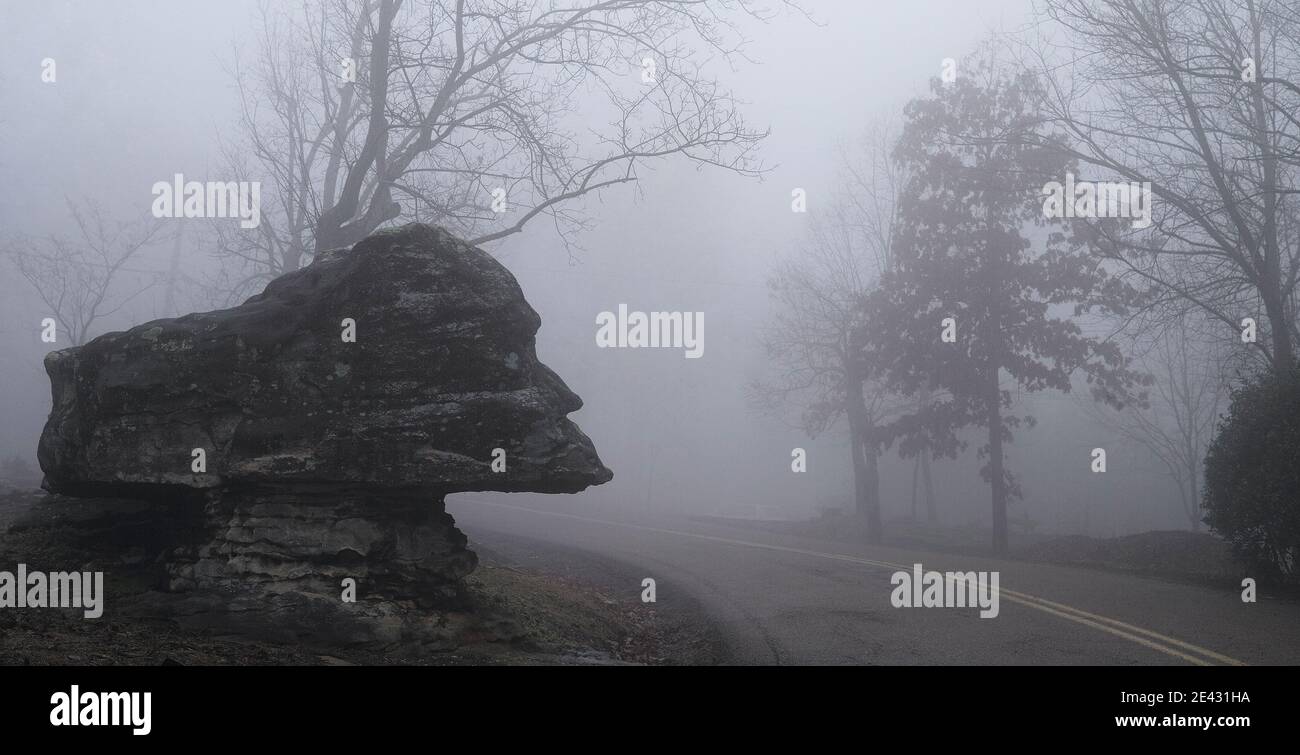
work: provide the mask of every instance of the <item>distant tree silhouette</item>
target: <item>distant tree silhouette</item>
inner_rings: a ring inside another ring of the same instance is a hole
[[[988,53],[967,63],[956,83],[933,82],[933,96],[909,103],[897,154],[911,178],[902,193],[895,265],[864,304],[865,346],[868,359],[888,371],[895,389],[912,395],[930,385],[944,391],[946,396],[892,424],[891,431],[905,443],[925,442],[938,453],[954,454],[962,448],[955,431],[969,424],[987,429],[987,442],[978,452],[985,463],[981,471],[991,488],[994,550],[1007,549],[1007,503],[1022,494],[1006,462],[1006,448],[1016,427],[1033,425],[1033,417],[1010,414],[1012,386],[1022,391],[1070,390],[1072,373],[1084,369],[1097,397],[1119,404],[1137,379],[1116,344],[1088,336],[1074,320],[1061,318],[1061,309],[1073,306],[1076,317],[1094,307],[1124,307],[1124,292],[1074,239],[1067,226],[1044,217],[1040,190],[1046,181],[1059,180],[1072,166],[1062,152],[1041,146],[1045,135],[1036,132],[1040,91],[1033,76],[1000,68]],[[953,317],[957,335],[953,343],[941,342],[941,321]]]
[[[883,123],[868,129],[858,151],[844,154],[837,198],[823,210],[810,212],[807,237],[779,261],[768,282],[775,312],[761,333],[768,368],[764,377],[750,384],[751,404],[766,413],[781,417],[791,407],[798,412],[798,425],[811,437],[817,437],[844,420],[848,431],[856,514],[863,520],[869,542],[879,542],[883,537],[878,459],[885,445],[881,425],[899,410],[898,401],[873,372],[860,347],[862,300],[878,283],[891,262],[899,176],[891,156],[892,134]]]
[[[58,337],[67,339],[67,345],[77,346],[87,342],[97,323],[112,315],[159,282],[159,275],[148,273],[145,279],[127,265],[142,250],[161,237],[163,228],[159,220],[149,217],[133,221],[118,221],[108,218],[97,204],[89,201],[76,203],[69,201],[69,211],[76,229],[75,235],[53,234],[41,238],[15,237],[8,240],[3,250],[58,324]],[[129,275],[136,275],[137,281],[123,281]]]

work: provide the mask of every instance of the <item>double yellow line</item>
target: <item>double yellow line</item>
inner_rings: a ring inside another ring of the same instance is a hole
[[[1003,589],[999,591],[1003,598],[1087,626],[1103,631],[1199,666],[1225,665],[1244,666],[1244,662],[1202,647],[1140,627],[1042,598],[1009,590]]]
[[[1201,666],[1223,665],[1244,666],[1244,662],[1202,647],[1137,626],[1025,593],[1001,588],[998,595],[1003,599],[1108,633],[1170,656]],[[541,515],[565,518],[603,525],[690,538],[736,546],[788,553],[876,567],[894,571],[911,570],[913,566],[836,553],[832,553],[663,528],[604,520],[565,513],[547,511],[471,498],[475,504],[520,511]]]

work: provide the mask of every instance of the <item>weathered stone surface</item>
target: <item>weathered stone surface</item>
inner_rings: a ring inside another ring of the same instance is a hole
[[[472,490],[575,492],[610,478],[588,439],[566,416],[582,403],[535,355],[534,336],[541,322],[510,273],[487,254],[459,241],[441,229],[415,224],[367,238],[351,249],[327,253],[302,270],[284,275],[239,307],[147,323],[46,357],[55,402],[38,449],[47,489],[67,494],[152,493],[164,485],[203,490],[246,484],[327,483],[416,487],[443,493]],[[498,446],[508,453],[507,473],[491,472],[491,451]],[[206,449],[207,474],[191,474],[191,450]],[[343,318],[356,320],[356,343],[341,339]]]
[[[322,255],[305,268],[282,276],[239,307],[148,323],[46,356],[54,402],[38,451],[46,490],[76,496],[146,498],[204,514],[200,536],[178,546],[169,558],[170,589],[222,593],[231,614],[270,612],[278,620],[317,625],[332,612],[343,611],[385,637],[409,631],[415,611],[455,600],[460,581],[476,563],[441,502],[447,493],[473,490],[575,492],[611,479],[588,438],[566,417],[582,403],[534,353],[539,319],[510,273],[487,254],[434,227],[413,224]],[[357,578],[359,604],[338,605],[342,578]],[[206,451],[206,473],[191,472],[192,449]],[[506,472],[491,471],[494,448],[506,451]],[[346,318],[355,322],[355,343],[341,338]]]

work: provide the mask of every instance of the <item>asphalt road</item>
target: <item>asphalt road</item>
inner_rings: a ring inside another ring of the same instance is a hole
[[[556,549],[578,550],[616,561],[657,582],[657,603],[691,599],[716,623],[727,644],[727,661],[744,664],[932,664],[1215,665],[1300,664],[1300,603],[1263,594],[1257,603],[1243,603],[1239,592],[1094,570],[798,538],[745,527],[681,517],[635,516],[572,506],[542,509],[481,495],[452,497],[447,506],[473,545],[478,539],[500,551],[495,534],[527,540]],[[999,571],[999,615],[981,619],[977,608],[895,608],[891,603],[891,575],[918,562],[928,571]],[[641,594],[640,579],[628,583],[629,593]]]

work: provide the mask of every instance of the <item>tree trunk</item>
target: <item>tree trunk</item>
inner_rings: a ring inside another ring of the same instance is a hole
[[[854,469],[856,514],[866,522],[868,543],[879,543],[883,536],[880,508],[879,478],[874,429],[871,424],[862,397],[863,380],[859,368],[851,357],[846,360],[846,412],[850,427],[850,445],[852,450]]]
[[[996,554],[1006,554],[1008,543],[1007,496],[1002,437],[1000,375],[1001,356],[1003,349],[1000,307],[1002,303],[1001,292],[1003,281],[1002,269],[1005,264],[1005,252],[998,248],[993,238],[988,235],[986,227],[986,242],[983,248],[989,260],[983,272],[987,276],[989,313],[984,335],[989,352],[987,356],[987,418],[989,461],[992,504],[993,549]]]
[[[865,517],[867,528],[867,542],[877,544],[883,540],[883,528],[880,503],[879,482],[878,455],[875,450],[875,443],[868,440],[871,436],[869,424],[868,432],[864,434],[864,441],[860,446],[864,469],[866,473],[865,480]]]
[[[854,514],[866,521],[868,493],[867,472],[864,457],[861,452],[863,431],[861,419],[851,405],[846,407],[850,434],[849,446],[850,450],[854,484]]]
[[[390,72],[389,67],[392,36],[392,23],[400,5],[392,0],[380,0],[377,28],[372,36],[369,66],[369,112],[364,141],[357,157],[349,167],[336,203],[324,209],[318,217],[314,235],[316,253],[351,246],[400,213],[400,207],[391,201],[389,188],[386,182],[392,178],[385,174],[388,144],[387,98]],[[373,194],[363,206],[362,195],[367,175],[374,168],[378,184]]]
[[[177,229],[170,261],[165,294],[164,312],[166,317],[174,317],[180,314],[176,302],[176,293],[180,258],[182,252],[185,224],[177,224]]]
[[[1291,334],[1291,327],[1286,314],[1286,308],[1282,301],[1282,293],[1278,290],[1280,283],[1273,283],[1263,298],[1266,314],[1269,319],[1272,343],[1274,371],[1283,376],[1296,364]]]
[[[868,542],[880,543],[883,535],[880,506],[878,462],[873,443],[868,440],[870,436],[870,426],[860,411],[850,411],[850,443],[852,455],[855,489],[855,513],[866,525]]]
[[[938,520],[930,465],[931,459],[930,449],[927,444],[919,453],[918,459],[924,494],[927,522],[931,525],[938,525]],[[931,398],[930,382],[927,380],[921,389],[919,396],[920,407],[923,408],[929,405]]]
[[[937,511],[930,465],[931,460],[929,450],[924,448],[920,456],[920,467],[927,521],[931,525],[938,525]]]
[[[1288,317],[1282,274],[1278,216],[1279,198],[1278,173],[1278,157],[1273,153],[1271,138],[1264,136],[1272,133],[1264,92],[1264,81],[1260,80],[1249,87],[1255,132],[1262,136],[1257,143],[1262,152],[1259,161],[1263,174],[1262,198],[1263,224],[1260,241],[1264,269],[1260,278],[1262,298],[1269,321],[1272,338],[1274,368],[1278,374],[1285,375],[1294,365],[1294,348],[1291,329],[1294,322]],[[1252,7],[1252,45],[1255,62],[1265,60],[1261,43],[1261,24]]]
[[[991,479],[992,501],[993,545],[994,552],[1000,554],[1006,553],[1008,544],[1007,519],[1007,495],[1005,481],[1000,408],[1000,392],[998,384],[998,370],[995,366],[990,371],[989,381],[990,385],[987,412],[987,418],[989,437],[989,466]]]
[[[283,253],[282,258],[283,269],[282,272],[286,273],[300,269],[305,253],[304,245],[299,237],[295,236]]]
[[[1201,531],[1202,517],[1199,494],[1198,471],[1194,464],[1188,480],[1190,493],[1190,499],[1187,510],[1190,521],[1192,532],[1197,533]]]
[[[919,479],[920,461],[922,454],[919,454],[914,465],[912,481],[911,501],[910,518],[912,522],[917,522],[917,504],[919,485]]]

